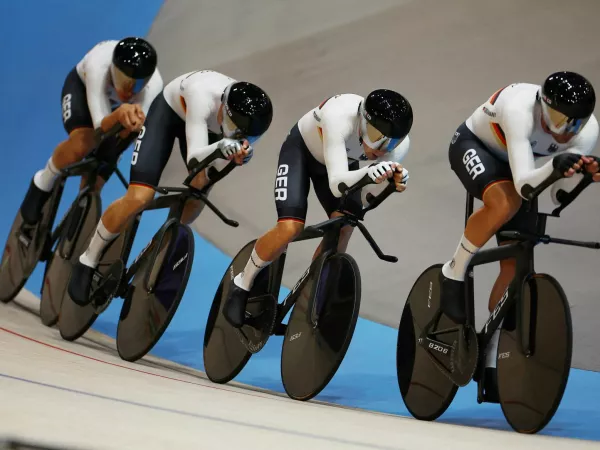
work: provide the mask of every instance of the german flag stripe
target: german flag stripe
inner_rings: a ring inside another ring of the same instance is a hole
[[[498,98],[502,92],[506,87],[504,87],[499,90],[495,92],[489,100],[489,103],[493,105],[494,105]]]
[[[323,108],[323,106],[333,97],[328,97],[328,98],[321,102],[321,103],[318,107],[319,110]]]
[[[491,123],[492,130],[494,133],[499,142],[505,147],[506,147],[506,139],[505,134],[500,125],[496,123]]]
[[[322,142],[323,140],[323,132],[321,127],[317,127],[317,129],[319,136],[321,140]]]
[[[185,114],[186,112],[187,114],[187,106],[185,100],[181,95],[180,98],[180,102],[183,108]]]

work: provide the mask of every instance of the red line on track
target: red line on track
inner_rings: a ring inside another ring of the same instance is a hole
[[[281,401],[286,401],[273,396],[266,397],[247,392],[234,391],[214,386],[206,385],[194,382],[157,374],[106,361],[79,353],[56,346],[21,334],[0,326],[0,330],[21,338],[44,346],[49,348],[97,362],[139,373],[169,380],[216,390],[260,398],[265,399]]]

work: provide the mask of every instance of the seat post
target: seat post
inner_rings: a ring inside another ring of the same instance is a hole
[[[183,214],[183,212],[186,202],[189,197],[186,193],[181,193],[176,203],[172,205],[169,212],[168,219],[174,218],[180,221]]]
[[[544,236],[545,234],[547,219],[547,214],[539,213],[537,213],[536,228],[536,234]]]
[[[465,228],[469,218],[472,214],[473,212],[474,202],[474,198],[471,194],[467,192],[466,202],[465,217]]]
[[[86,185],[89,187],[90,191],[91,191],[95,192],[96,188],[96,183],[98,175],[98,167],[99,169],[98,165],[94,170],[90,171],[87,175]]]
[[[337,253],[338,244],[339,244],[340,233],[342,228],[341,222],[331,229],[325,232],[322,242],[321,252],[330,251]]]
[[[467,323],[473,326],[475,325],[474,299],[474,267],[470,266],[467,271],[465,282],[465,302],[467,317]],[[465,213],[465,227],[470,216],[472,215],[474,206],[474,197],[467,191]]]

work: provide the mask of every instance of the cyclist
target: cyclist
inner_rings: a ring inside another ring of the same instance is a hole
[[[593,158],[586,156],[594,149],[598,136],[598,123],[593,113],[596,97],[591,83],[580,74],[564,71],[551,74],[541,85],[522,83],[512,84],[497,91],[470,116],[455,132],[449,147],[449,159],[451,167],[470,194],[483,202],[483,207],[473,213],[469,219],[453,258],[443,265],[441,279],[441,301],[443,312],[458,324],[467,321],[464,309],[464,277],[472,257],[495,233],[500,246],[509,243],[497,234],[503,230],[515,230],[535,232],[534,224],[528,219],[536,217],[527,213],[527,202],[521,200],[557,170],[565,176],[551,187],[551,199],[558,205],[557,194],[561,189],[568,192],[581,180],[582,174],[576,172],[583,169],[593,173],[598,172],[598,165]],[[493,311],[514,277],[516,264],[514,259],[500,261],[500,273],[490,294],[489,311]],[[486,371],[490,368],[494,385],[499,328],[487,349]],[[535,159],[552,155],[550,160],[539,168],[535,168]],[[600,182],[600,173],[593,179]],[[536,212],[536,202],[531,205]],[[498,396],[490,390],[491,397]]]
[[[400,94],[390,90],[380,89],[372,92],[365,98],[354,94],[343,94],[332,96],[304,115],[290,131],[280,151],[274,191],[278,218],[276,226],[259,238],[243,271],[235,275],[224,309],[224,316],[233,327],[243,326],[246,305],[251,287],[258,272],[276,259],[303,230],[307,211],[307,200],[311,179],[316,195],[330,219],[340,215],[337,211],[344,187],[351,187],[367,175],[377,184],[393,176],[398,191],[405,191],[408,173],[399,163],[409,149],[409,133],[413,120],[412,108],[408,100]],[[352,231],[352,227],[346,227],[340,232],[339,251],[345,251]],[[378,194],[385,185],[369,186],[359,193],[364,204],[368,193]],[[350,202],[350,212],[362,207],[356,195]],[[361,161],[372,161],[365,167],[359,168]]]
[[[83,159],[92,150],[95,132],[106,132],[119,122],[124,128],[120,138],[107,139],[98,150],[98,156],[107,163],[100,170],[99,190],[112,173],[110,166],[129,145],[141,128],[150,104],[163,88],[163,82],[157,66],[157,53],[150,43],[138,37],[128,37],[119,41],[111,40],[101,42],[92,48],[67,76],[62,89],[62,115],[64,128],[68,134],[68,138],[57,146],[45,167],[35,174],[20,209],[24,222],[33,225],[39,220],[43,206],[49,197],[60,170]]]
[[[88,247],[74,267],[68,293],[76,303],[83,305],[89,303],[89,291],[93,275],[103,251],[110,242],[116,238],[130,220],[152,201],[163,171],[170,157],[175,140],[178,140],[182,157],[189,167],[193,160],[201,162],[218,148],[223,155],[195,177],[191,184],[200,190],[210,184],[211,168],[217,174],[232,164],[241,165],[246,163],[252,158],[253,146],[268,129],[272,121],[273,107],[269,96],[260,88],[252,83],[235,80],[223,74],[209,70],[201,70],[182,75],[167,84],[162,93],[156,97],[149,110],[147,119],[137,139],[132,157],[129,187],[125,195],[111,204],[104,213]],[[186,205],[182,219],[186,223],[192,222],[202,210],[201,200],[190,200]]]

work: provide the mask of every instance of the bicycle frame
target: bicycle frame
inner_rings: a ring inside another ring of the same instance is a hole
[[[558,239],[545,235],[547,217],[560,217],[560,213],[584,190],[593,182],[592,174],[587,173],[574,189],[568,193],[562,191],[558,191],[560,205],[549,214],[540,212],[530,212],[537,215],[535,234],[516,232],[500,232],[514,238],[519,242],[500,246],[496,248],[481,251],[474,255],[467,271],[468,275],[466,282],[465,299],[467,311],[467,323],[474,328],[475,324],[474,315],[474,292],[473,267],[511,258],[516,258],[516,267],[515,276],[478,334],[481,348],[486,348],[497,328],[513,306],[520,303],[523,290],[523,285],[528,275],[534,272],[534,247],[540,243],[556,243],[589,248],[600,249],[600,243],[594,242],[587,242]],[[533,352],[535,344],[531,330],[525,342],[522,335],[522,312],[519,307],[516,312],[516,318],[517,330],[523,354],[529,355]],[[465,217],[465,226],[473,211],[474,197],[467,193]],[[550,178],[533,192],[537,197],[542,190],[561,177],[560,173]],[[532,196],[530,200],[529,211],[536,206],[537,198]]]
[[[139,213],[135,216],[133,225],[129,232],[130,233],[121,253],[121,259],[125,264],[129,257],[133,244],[141,216],[145,211],[164,209],[169,209],[169,215],[160,230],[165,230],[175,222],[181,223],[181,218],[183,214],[186,203],[189,199],[196,199],[200,200],[228,225],[238,227],[238,223],[227,218],[208,200],[207,196],[215,183],[221,179],[235,167],[231,165],[216,176],[211,177],[211,182],[206,186],[200,190],[188,185],[187,187],[156,187],[156,191],[165,195],[154,199]],[[124,276],[125,286],[129,283],[139,268],[142,260],[142,256],[149,250],[152,240],[140,253],[131,265],[126,271]],[[202,165],[196,167],[195,171],[185,183],[189,183],[200,170],[201,166],[212,158],[208,158]],[[160,247],[160,241],[157,246]]]
[[[80,189],[77,196],[72,204],[76,203],[84,196],[95,189],[96,180],[97,180],[100,161],[93,157],[90,158],[86,158],[81,161],[68,166],[61,171],[62,175],[58,181],[58,192],[54,199],[52,207],[52,217],[49,223],[52,226],[57,212],[67,178],[78,176],[88,175],[84,187]],[[65,220],[69,215],[70,209],[63,217],[61,221],[57,226],[52,233],[50,242],[52,247],[60,235],[65,225]],[[115,173],[126,189],[129,185],[119,169],[115,167]]]
[[[302,232],[293,242],[298,242],[318,238],[323,238],[321,252],[318,257],[314,259],[283,301],[279,304],[277,313],[276,324],[280,324],[294,305],[300,292],[308,280],[311,268],[316,267],[320,270],[319,264],[323,263],[325,259],[337,253],[341,228],[345,226],[352,226],[358,228],[379,258],[388,262],[398,262],[396,257],[384,254],[364,225],[360,221],[364,219],[366,213],[378,206],[395,191],[395,184],[391,182],[380,194],[370,199],[367,206],[357,213],[350,213],[347,209],[347,201],[353,193],[372,182],[367,175],[361,181],[345,191],[342,197],[338,211],[345,214],[306,228]],[[271,266],[269,276],[269,293],[278,299],[285,262],[287,249]]]
[[[182,216],[186,201],[193,195],[191,190],[187,188],[163,188],[172,192],[177,191],[181,193],[156,198],[150,202],[146,208],[135,216],[132,227],[129,232],[128,238],[124,245],[121,255],[122,262],[126,263],[130,255],[141,217],[144,211],[164,209],[170,209],[167,219],[161,227],[162,231],[175,222],[180,222]],[[127,285],[132,279],[139,268],[143,256],[150,248],[151,241],[140,253],[126,271],[124,278]]]
[[[67,178],[87,174],[89,175],[86,184],[79,192],[72,205],[77,203],[81,198],[91,191],[92,191],[95,186],[99,162],[94,159],[89,159],[74,164],[66,168],[65,169],[65,174],[59,179],[59,193],[55,198],[55,202],[52,206],[55,215],[56,214],[62,195]],[[71,210],[70,208],[60,222],[51,234],[51,249],[61,234]]]
[[[80,191],[73,204],[81,199],[86,194],[95,188],[98,172],[100,162],[94,154],[104,140],[115,135],[123,130],[122,124],[118,123],[105,133],[99,129],[95,131],[94,140],[94,148],[87,157],[80,161],[72,164],[61,170],[61,176],[58,182],[58,192],[54,199],[54,203],[51,208],[52,212],[51,218],[48,225],[52,228],[64,188],[66,179],[73,176],[79,176],[88,175],[86,184]],[[60,235],[70,211],[68,211],[51,235],[50,244],[51,249]],[[129,184],[114,163],[113,167],[118,178],[127,189]]]
[[[482,251],[475,255],[469,267],[469,276],[466,281],[467,323],[474,327],[474,292],[473,267],[511,258],[516,258],[516,269],[515,276],[478,334],[480,339],[480,348],[486,348],[496,330],[513,306],[520,303],[521,299],[523,283],[529,273],[533,272],[533,251],[537,243],[530,241],[525,241],[506,245],[493,249]],[[531,354],[531,348],[520,338],[523,353],[527,355]],[[521,310],[517,309],[517,323],[521,324]]]
[[[496,247],[492,249],[480,251],[474,255],[467,271],[465,295],[465,302],[467,314],[467,323],[475,329],[474,303],[475,303],[473,271],[474,267],[512,258],[516,259],[516,267],[515,276],[478,334],[481,348],[486,348],[498,326],[504,319],[512,307],[520,302],[521,298],[523,282],[528,274],[534,271],[534,248],[538,242],[527,240]],[[547,214],[532,211],[537,217],[535,234],[543,235],[545,233]],[[465,225],[473,212],[474,198],[471,194],[467,194],[467,200],[465,214]],[[521,323],[521,312],[520,309],[517,313],[517,323]],[[537,199],[533,199],[529,208],[537,206]],[[526,355],[530,353],[531,348],[521,348]],[[521,346],[525,347],[521,338]],[[521,331],[519,328],[519,336]]]
[[[99,165],[100,161],[93,157],[78,162],[64,168],[60,177],[57,181],[56,194],[52,197],[50,208],[51,214],[48,223],[48,229],[52,228],[58,212],[58,207],[62,198],[66,181],[70,177],[87,175],[87,179],[84,187],[80,189],[75,199],[71,204],[71,208],[65,213],[58,225],[54,228],[46,245],[48,250],[48,254],[42,254],[40,261],[44,262],[48,260],[51,250],[54,246],[63,232],[72,211],[72,206],[76,204],[86,195],[95,189]],[[128,184],[120,172],[118,168],[114,168],[118,177],[127,189]],[[46,271],[50,266],[46,265]],[[42,280],[45,281],[45,274]]]
[[[337,253],[340,231],[343,226],[350,222],[350,217],[343,216],[335,218],[314,226],[306,228],[293,242],[296,242],[323,237],[323,244],[320,254],[312,261],[310,265],[296,283],[284,300],[279,304],[277,313],[276,324],[280,324],[292,308],[296,302],[299,294],[309,278],[311,268],[318,267],[323,263],[325,258]],[[273,263],[273,267],[269,273],[269,293],[277,299],[279,295],[287,251],[287,250]]]

